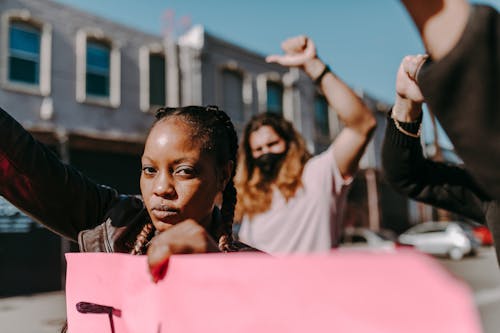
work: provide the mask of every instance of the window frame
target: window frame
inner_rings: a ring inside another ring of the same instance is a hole
[[[237,129],[242,129],[244,125],[249,118],[251,113],[250,108],[253,99],[252,88],[252,76],[235,62],[231,61],[224,64],[218,67],[217,74],[218,79],[216,84],[217,90],[217,104],[221,106],[228,115],[231,116],[228,110],[225,109],[224,100],[225,93],[224,80],[224,72],[230,72],[235,73],[241,77],[241,120],[232,119],[233,123]]]
[[[268,93],[267,91],[268,83],[274,83],[279,85],[283,88],[282,95],[282,111],[281,115],[286,118],[287,112],[285,105],[285,99],[286,87],[282,77],[279,73],[275,72],[271,72],[265,73],[260,74],[257,78],[257,84],[259,104],[259,113],[263,113],[268,112]]]
[[[1,76],[1,83],[3,88],[17,92],[43,96],[49,96],[51,93],[51,75],[52,49],[52,26],[48,23],[36,18],[26,9],[6,10],[1,17],[1,23],[0,46],[2,50],[0,58]],[[30,84],[32,83],[17,81],[12,81],[9,79],[10,69],[9,65],[10,51],[10,27],[13,22],[17,22],[25,24],[32,27],[40,32],[40,40],[38,78],[38,83]]]
[[[266,111],[264,112],[277,114],[284,117],[285,111],[285,106],[284,108],[285,103],[284,99],[285,93],[285,89],[284,85],[281,81],[271,80],[267,80],[266,83]],[[268,93],[270,85],[273,85],[281,89],[281,112],[279,113],[272,111],[270,111],[269,104],[269,93]]]
[[[105,98],[109,98],[111,93],[110,89],[111,87],[111,51],[109,45],[99,40],[87,39],[86,54],[86,74],[85,72],[86,85],[85,89],[88,97],[98,99]],[[106,84],[102,92],[97,92],[95,88],[89,88],[89,78],[91,76],[104,79]],[[89,54],[93,54],[94,58],[97,56],[98,61],[95,63],[90,63]],[[104,63],[100,63],[100,60],[104,59],[104,57],[106,58]]]
[[[80,103],[91,104],[115,108],[119,108],[121,101],[121,54],[119,45],[109,37],[105,35],[101,29],[95,28],[81,28],[76,35],[76,100]],[[87,46],[89,40],[98,43],[109,46],[110,61],[109,76],[109,96],[105,97],[101,97],[87,94],[86,84],[87,66]]]
[[[164,46],[159,43],[155,43],[140,47],[139,51],[139,58],[140,80],[140,110],[143,112],[154,112],[159,107],[167,106],[168,94],[168,60],[166,51]],[[165,62],[165,71],[164,75],[165,83],[165,99],[163,105],[152,105],[150,102],[150,55],[163,55]]]

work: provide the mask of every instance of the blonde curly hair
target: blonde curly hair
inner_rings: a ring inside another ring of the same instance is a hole
[[[235,221],[240,222],[245,215],[251,219],[254,215],[267,211],[270,207],[272,202],[272,191],[271,187],[275,186],[287,200],[293,197],[298,189],[302,186],[301,177],[305,165],[311,156],[307,148],[303,137],[297,132],[292,124],[281,116],[275,114],[265,113],[254,116],[245,127],[238,157],[238,167],[235,178],[235,186],[237,190],[237,203],[235,213]],[[263,126],[269,126],[286,142],[286,154],[276,178],[270,182],[263,176],[259,168],[256,167],[249,141],[250,135]]]

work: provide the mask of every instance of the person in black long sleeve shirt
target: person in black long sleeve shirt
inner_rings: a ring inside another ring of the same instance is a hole
[[[481,5],[471,5],[465,0],[402,0],[418,29],[430,58],[418,76],[418,81],[427,105],[440,122],[454,146],[457,153],[465,163],[470,173],[481,185],[484,190],[496,200],[500,200],[500,83],[500,13],[492,7]]]
[[[500,258],[500,206],[498,201],[492,199],[476,182],[466,168],[441,162],[437,162],[424,158],[420,141],[420,132],[422,117],[422,109],[423,97],[414,78],[416,73],[410,69],[420,67],[425,60],[425,56],[407,56],[403,60],[398,71],[396,83],[396,100],[388,119],[382,151],[382,161],[386,179],[397,191],[414,199],[447,210],[488,225],[493,234],[497,257]]]

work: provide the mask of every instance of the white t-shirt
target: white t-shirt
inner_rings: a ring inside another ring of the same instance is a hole
[[[245,216],[239,231],[239,239],[243,242],[262,251],[273,254],[301,252],[326,252],[337,245],[340,229],[340,219],[346,199],[346,189],[353,179],[343,180],[335,160],[332,145],[326,151],[310,159],[305,165],[302,176],[303,187],[298,190],[295,196],[286,201],[279,190],[274,188],[271,207],[268,211],[253,216],[252,221]]]

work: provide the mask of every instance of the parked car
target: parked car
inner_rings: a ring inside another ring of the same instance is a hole
[[[428,221],[412,227],[398,237],[400,243],[413,245],[420,251],[434,255],[445,255],[454,260],[459,260],[468,255],[475,255],[480,245],[479,241],[474,235],[471,227],[465,223],[457,222],[440,222]]]
[[[397,243],[389,237],[387,232],[378,232],[371,230],[367,228],[359,227],[347,227],[344,231],[341,237],[340,244],[339,248],[350,249],[365,249],[370,250],[393,251],[398,247]]]
[[[483,246],[489,246],[493,245],[493,238],[491,232],[487,226],[477,223],[473,223],[472,226],[473,233]]]

